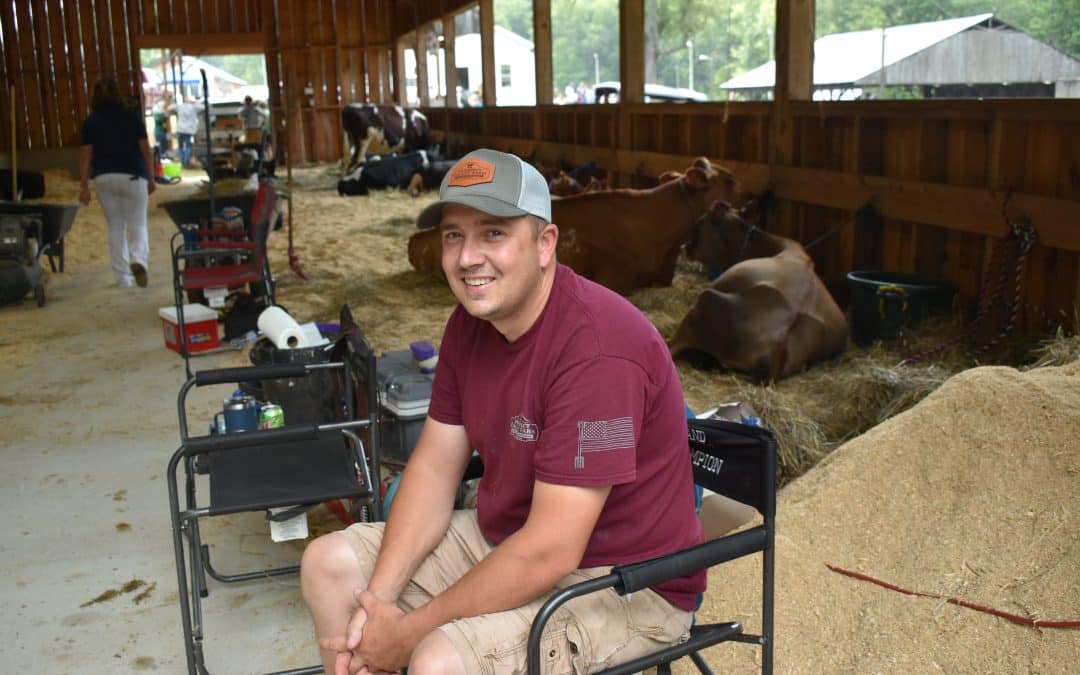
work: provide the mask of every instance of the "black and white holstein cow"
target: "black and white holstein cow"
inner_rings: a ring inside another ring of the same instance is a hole
[[[350,172],[366,158],[368,152],[379,154],[399,153],[403,154],[431,148],[433,144],[426,116],[414,108],[406,108],[393,104],[354,103],[346,106],[342,112],[342,128],[348,136],[352,149],[351,158],[346,172]]]
[[[401,155],[369,156],[366,162],[338,181],[338,195],[366,195],[371,190],[392,188],[407,189],[414,197],[423,190],[439,186],[443,177],[456,162],[441,160],[430,160],[426,151],[421,150]]]

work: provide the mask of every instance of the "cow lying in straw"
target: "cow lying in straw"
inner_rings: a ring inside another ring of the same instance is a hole
[[[552,219],[560,231],[556,258],[584,276],[625,295],[641,287],[671,284],[680,249],[693,235],[695,222],[707,212],[709,205],[718,200],[733,201],[739,191],[732,174],[701,156],[684,172],[650,190],[620,189],[579,194],[552,201]],[[409,260],[416,269],[441,276],[441,246],[438,230],[425,230],[413,235],[408,244]]]
[[[727,369],[748,374],[760,381],[778,380],[801,371],[807,366],[840,353],[845,348],[848,331],[845,317],[814,270],[814,263],[799,243],[767,233],[745,222],[727,203],[716,202],[687,250],[688,256],[725,271],[698,298],[669,343],[673,356],[707,354]]]

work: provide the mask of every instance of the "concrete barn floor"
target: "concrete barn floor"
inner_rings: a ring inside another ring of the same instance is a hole
[[[0,505],[6,521],[0,546],[5,562],[2,602],[6,619],[0,627],[3,660],[0,671],[10,673],[177,673],[186,672],[165,476],[168,461],[178,444],[176,396],[184,377],[182,358],[165,348],[157,308],[173,304],[166,242],[173,226],[168,218],[151,218],[150,287],[116,289],[107,263],[67,266],[67,272],[48,277],[46,306],[38,309],[32,298],[0,308]],[[317,663],[312,630],[294,576],[224,586],[211,580],[211,595],[204,600],[207,663],[213,673],[252,673]],[[257,567],[299,559],[298,546],[270,542],[266,522],[259,513],[211,520],[202,530],[219,570]],[[196,357],[193,369],[237,364],[238,352]],[[208,410],[230,391],[208,387],[202,405]],[[196,428],[210,421],[196,416],[191,423]]]

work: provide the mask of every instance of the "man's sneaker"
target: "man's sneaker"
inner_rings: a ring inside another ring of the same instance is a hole
[[[140,287],[146,287],[148,283],[148,278],[146,270],[142,264],[135,262],[130,264],[131,272],[135,280],[135,283]]]

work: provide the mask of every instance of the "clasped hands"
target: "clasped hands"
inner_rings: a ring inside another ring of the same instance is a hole
[[[325,650],[337,652],[334,675],[373,675],[377,673],[394,673],[408,665],[412,651],[423,635],[414,636],[411,632],[407,615],[396,604],[383,600],[368,590],[356,590],[354,594],[359,607],[347,625],[345,635],[320,639],[318,644]]]

